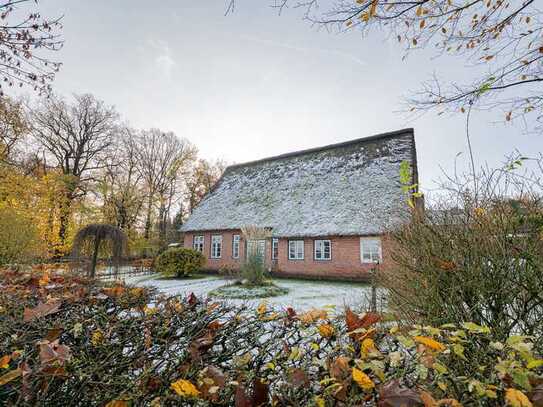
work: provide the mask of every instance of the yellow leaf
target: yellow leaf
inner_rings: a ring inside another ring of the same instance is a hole
[[[329,337],[333,336],[335,331],[333,326],[329,324],[322,324],[318,326],[318,330],[321,336],[325,338],[329,338]]]
[[[170,384],[170,388],[172,389],[179,395],[186,398],[197,397],[201,394],[194,385],[188,380],[181,379],[177,381]]]
[[[537,367],[543,366],[543,359],[532,359],[534,360],[529,360],[531,361],[527,363],[527,368],[530,369],[539,368]],[[0,364],[1,366],[1,362]]]
[[[9,368],[9,363],[11,359],[12,358],[8,355],[6,355],[0,358],[0,367],[1,369],[5,369]]]
[[[124,400],[113,400],[111,401],[104,406],[106,407],[128,407],[128,402]]]
[[[463,327],[471,332],[487,334],[491,332],[489,328],[485,326],[481,326],[471,322],[467,322],[462,324]]]
[[[20,369],[14,369],[5,374],[1,376],[0,377],[0,386],[6,384],[22,375],[22,370]]]
[[[322,397],[316,396],[315,396],[314,400],[317,407],[325,407],[325,401]]]
[[[423,336],[415,336],[413,339],[417,342],[422,344],[426,347],[432,350],[440,352],[444,351],[446,348],[444,345],[437,341],[431,338]]]
[[[507,404],[513,407],[532,407],[532,404],[526,395],[522,392],[518,390],[509,387],[506,391],[505,397]]]
[[[362,341],[361,346],[361,352],[363,357],[367,356],[370,353],[376,351],[376,349],[374,341],[370,338],[366,338]]]
[[[375,386],[375,385],[371,379],[365,373],[358,369],[354,367],[352,369],[352,377],[355,382],[364,390],[367,391],[371,391]]]
[[[425,20],[422,20],[420,23],[419,27],[421,28],[419,29],[423,29],[425,25]]]
[[[93,346],[97,346],[101,344],[104,340],[104,335],[103,333],[99,328],[92,333],[91,340],[91,342]]]
[[[261,315],[265,314],[267,310],[267,306],[266,302],[261,302],[258,306],[256,312],[257,310],[257,314],[261,316]]]

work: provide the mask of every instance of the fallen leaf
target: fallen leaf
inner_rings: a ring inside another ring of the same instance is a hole
[[[437,402],[430,393],[429,393],[425,391],[421,391],[420,393],[420,397],[423,403],[424,403],[424,407],[437,407]]]
[[[352,377],[353,379],[363,390],[367,391],[371,391],[375,386],[375,385],[368,375],[366,374],[362,371],[354,367],[352,369]]]
[[[200,393],[193,383],[189,381],[184,379],[180,379],[175,382],[171,383],[170,388],[176,392],[179,395],[185,398],[199,397]]]
[[[124,400],[113,400],[111,401],[104,406],[106,407],[128,407],[128,402]]]
[[[57,363],[62,366],[66,362],[70,360],[72,356],[71,352],[69,347],[65,345],[60,345],[58,340],[52,341],[54,342],[44,341],[39,343],[40,349],[39,355],[41,364],[44,365],[55,363]]]
[[[444,345],[437,341],[431,338],[423,336],[414,336],[413,339],[417,342],[434,351],[441,352],[445,350],[446,348]]]
[[[508,388],[506,391],[505,397],[507,404],[513,407],[533,407],[533,405],[526,395],[522,392],[516,389],[512,388]]]
[[[295,368],[290,371],[289,378],[289,382],[295,387],[299,387],[306,386],[309,384],[309,380],[306,374],[302,369],[298,368]]]
[[[343,356],[339,356],[331,363],[329,369],[330,375],[339,381],[341,381],[349,376],[350,368],[349,366],[350,358]]]
[[[61,304],[61,301],[57,299],[50,301],[46,303],[40,303],[34,308],[25,308],[24,311],[23,322],[29,322],[35,319],[50,315],[58,312]]]
[[[195,294],[192,291],[189,295],[188,300],[189,305],[193,306],[199,303],[199,301]]]
[[[322,324],[318,326],[318,330],[321,336],[325,338],[329,338],[333,336],[335,332],[334,328],[332,325],[328,324]]]
[[[0,369],[8,369],[9,367],[9,363],[11,359],[11,356],[9,355],[5,355],[0,358]]]
[[[4,385],[8,383],[22,375],[22,370],[20,369],[14,369],[1,376],[0,377],[0,386]]]
[[[415,390],[401,386],[399,380],[395,379],[388,382],[381,387],[379,394],[380,400],[377,407],[418,407],[423,403],[421,398]]]

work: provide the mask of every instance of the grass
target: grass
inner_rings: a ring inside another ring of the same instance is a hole
[[[265,285],[256,285],[242,284],[238,282],[231,284],[227,284],[209,292],[207,296],[212,297],[226,299],[241,299],[246,300],[251,299],[275,297],[287,294],[290,291],[286,288],[277,286],[270,281],[267,281]]]

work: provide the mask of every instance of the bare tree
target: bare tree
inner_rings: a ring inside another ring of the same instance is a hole
[[[193,210],[203,198],[212,188],[222,175],[227,165],[222,160],[212,161],[208,161],[204,159],[199,159],[191,169],[191,171],[186,181],[186,192],[190,214]]]
[[[0,161],[9,162],[13,162],[13,152],[16,147],[24,138],[28,132],[28,126],[26,122],[24,110],[22,102],[3,97],[4,98],[0,98]]]
[[[166,225],[170,215],[172,205],[179,190],[179,182],[181,177],[186,174],[191,162],[195,159],[196,149],[188,140],[179,138],[172,132],[165,133],[157,129],[151,129],[146,131],[142,131],[137,139],[139,144],[138,153],[146,191],[146,208],[144,234],[144,239],[149,239],[152,225],[154,209],[158,207],[158,218],[159,240],[163,241],[166,234]]]
[[[438,56],[455,56],[467,61],[473,69],[476,79],[465,84],[454,80],[447,82],[437,76],[422,84],[422,89],[408,99],[411,110],[422,111],[436,108],[440,114],[445,111],[464,112],[472,108],[502,110],[506,121],[530,116],[539,122],[543,121],[543,45],[541,38],[543,27],[543,13],[535,0],[475,0],[471,1],[447,0],[417,0],[413,1],[369,0],[350,1],[346,0],[321,1],[317,0],[273,0],[271,6],[282,10],[288,6],[305,8],[305,18],[315,25],[343,31],[357,29],[366,34],[373,30],[381,30],[404,46],[406,55],[416,49],[431,47],[436,50]],[[227,3],[227,13],[234,10],[234,0]]]
[[[59,198],[61,207],[60,214],[59,241],[61,245],[65,245],[67,229],[71,214],[72,203],[87,194],[89,184],[95,180],[94,176],[97,171],[105,167],[105,157],[110,153],[110,149],[114,144],[118,119],[118,115],[113,107],[108,106],[90,94],[75,95],[73,103],[69,104],[61,98],[55,96],[42,100],[30,113],[31,130],[34,137],[48,159],[61,170],[64,177],[64,194]]]
[[[107,161],[97,188],[97,192],[102,202],[102,211],[106,221],[114,224],[122,230],[128,233],[134,229],[144,203],[143,173],[139,160],[138,144],[134,137],[136,132],[128,128],[121,128],[119,132],[119,143]]]
[[[3,85],[0,83],[0,96],[4,94],[5,87],[28,85],[40,93],[48,92],[52,81],[61,64],[51,60],[48,56],[53,51],[57,51],[63,46],[63,41],[58,32],[62,27],[60,23],[60,18],[54,19],[43,18],[39,13],[34,11],[29,13],[20,9],[27,3],[38,3],[28,0],[9,0],[0,5],[0,74],[3,78]]]

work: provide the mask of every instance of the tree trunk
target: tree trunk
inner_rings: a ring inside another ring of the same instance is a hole
[[[151,224],[152,204],[152,197],[150,196],[148,200],[147,212],[146,217],[144,233],[144,237],[146,240],[149,239],[150,235]]]
[[[94,245],[94,249],[91,266],[90,271],[90,277],[94,279],[95,275],[97,261],[101,239],[97,236],[96,235]]]

